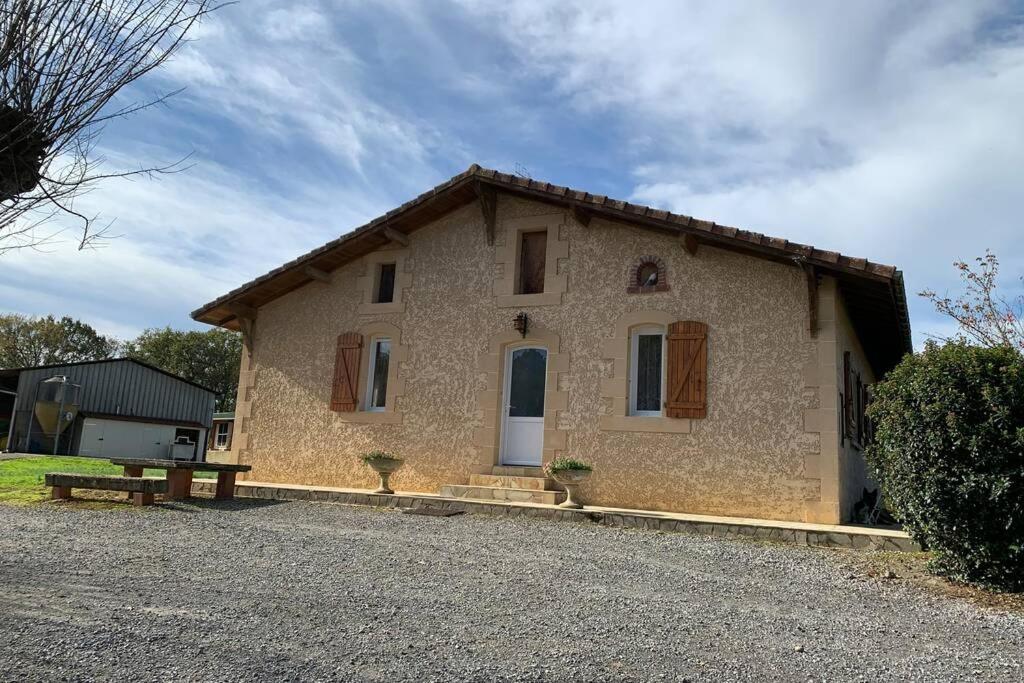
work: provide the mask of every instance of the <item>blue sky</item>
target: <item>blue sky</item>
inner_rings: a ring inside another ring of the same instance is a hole
[[[0,256],[0,308],[28,314],[69,314],[86,320],[103,332],[127,338],[151,326],[193,327],[188,311],[386,211],[475,163],[511,172],[520,164],[534,177],[897,265],[905,272],[916,340],[952,331],[915,293],[926,287],[954,291],[960,286],[951,262],[993,249],[1002,257],[1005,287],[1020,290],[1024,139],[1024,4],[1000,2],[621,2],[597,0],[549,2],[266,2],[243,0],[208,19],[174,60],[123,95],[127,102],[186,86],[170,103],[108,126],[100,143],[109,169],[169,162],[191,152],[194,165],[186,172],[153,180],[111,181],[79,200],[78,208],[115,221],[110,232],[121,235],[100,251],[77,252],[70,238],[41,252],[23,251]]]

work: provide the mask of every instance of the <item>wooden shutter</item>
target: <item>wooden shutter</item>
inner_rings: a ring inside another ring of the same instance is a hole
[[[707,327],[704,323],[693,321],[681,321],[670,324],[667,339],[667,385],[666,416],[674,418],[705,418],[707,398]]]
[[[843,357],[843,399],[842,403],[844,426],[843,433],[844,439],[848,439],[853,440],[855,433],[854,408],[853,383],[853,373],[851,363],[851,355],[849,351],[845,351]]]
[[[362,336],[358,333],[345,333],[338,336],[334,376],[331,403],[331,410],[338,412],[352,412],[356,410],[359,372],[360,354],[362,343]]]

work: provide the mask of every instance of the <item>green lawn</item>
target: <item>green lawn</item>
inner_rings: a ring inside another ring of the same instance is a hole
[[[21,458],[0,461],[0,503],[19,504],[27,504],[43,501],[49,499],[49,490],[44,484],[44,475],[48,472],[61,472],[87,474],[104,474],[119,475],[123,473],[123,468],[112,464],[106,460],[94,458],[48,456],[42,457]],[[146,469],[143,476],[165,477],[165,470]],[[195,478],[215,478],[217,473],[207,472],[195,472]]]

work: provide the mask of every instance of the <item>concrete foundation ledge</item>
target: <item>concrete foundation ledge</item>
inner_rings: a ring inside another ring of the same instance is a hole
[[[239,482],[235,488],[235,497],[271,500],[299,500],[379,507],[435,507],[481,514],[528,517],[560,521],[591,522],[616,527],[690,533],[720,537],[750,538],[792,543],[801,545],[904,552],[918,552],[921,548],[904,532],[892,529],[849,525],[834,525],[635,510],[589,506],[576,510],[535,503],[448,498],[428,493],[398,492],[394,494],[377,494],[367,490],[253,482]],[[211,495],[215,492],[215,481],[195,479],[192,485],[192,493]]]

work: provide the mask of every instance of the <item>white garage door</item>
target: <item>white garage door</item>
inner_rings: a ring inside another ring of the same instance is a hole
[[[87,419],[83,423],[79,454],[86,456],[112,458],[169,458],[170,446],[174,439],[175,427],[166,425],[105,419]]]

